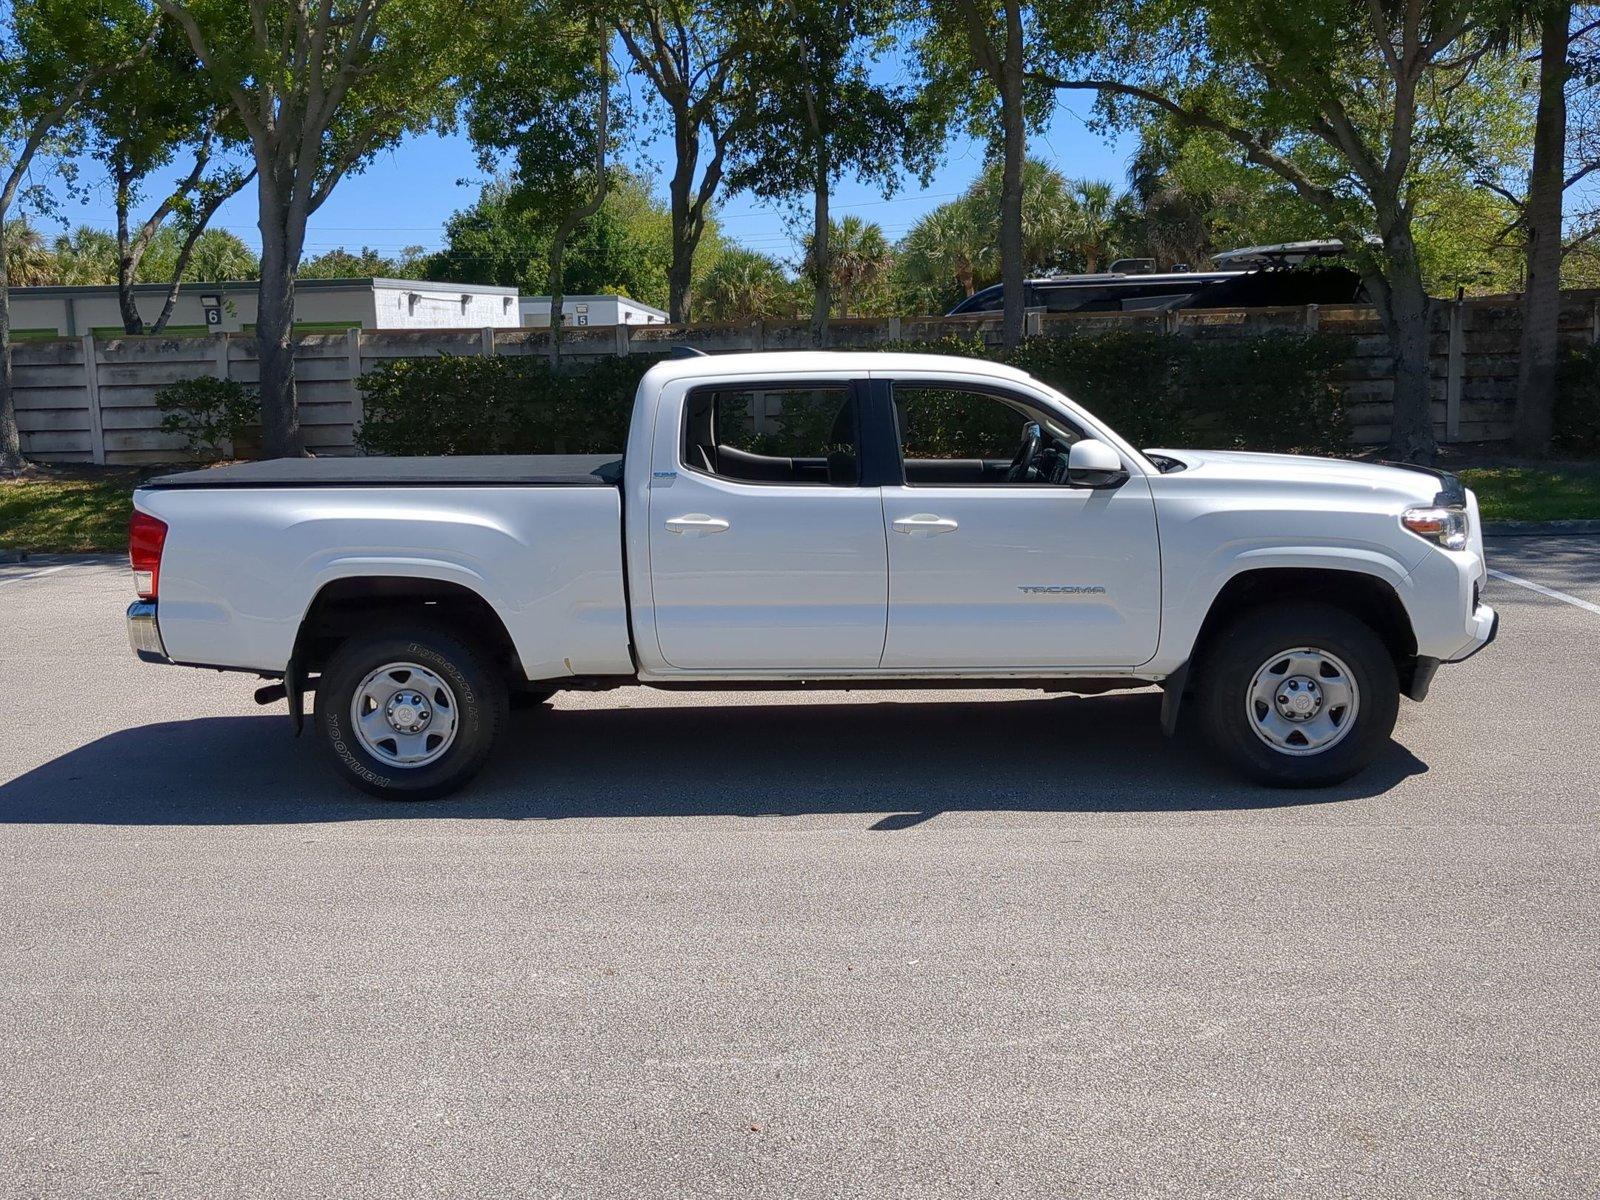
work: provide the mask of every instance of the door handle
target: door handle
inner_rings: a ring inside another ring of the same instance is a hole
[[[697,537],[726,531],[730,526],[727,520],[700,513],[691,513],[680,517],[669,519],[665,522],[666,529],[671,533]]]
[[[920,513],[894,520],[893,525],[894,531],[916,537],[930,537],[958,529],[958,523],[955,519],[941,517],[935,514]]]

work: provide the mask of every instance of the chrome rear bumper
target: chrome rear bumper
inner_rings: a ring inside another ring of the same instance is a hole
[[[157,619],[157,603],[153,601],[136,601],[128,608],[126,616],[128,636],[131,648],[142,661],[166,664],[172,662],[166,653],[161,637]]]

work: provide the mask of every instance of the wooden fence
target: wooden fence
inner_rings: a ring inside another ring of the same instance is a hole
[[[162,432],[153,397],[159,387],[179,379],[209,375],[252,384],[258,379],[254,339],[238,334],[189,337],[83,338],[19,342],[13,346],[15,394],[24,452],[36,461],[130,465],[182,461],[182,439]],[[1079,314],[1028,313],[1028,337],[1086,335],[1126,328],[1163,330],[1194,338],[1236,340],[1268,332],[1318,330],[1350,336],[1352,350],[1337,378],[1350,405],[1356,442],[1377,445],[1388,438],[1392,376],[1386,340],[1370,307],[1308,307]],[[467,330],[364,330],[302,336],[297,349],[300,417],[308,448],[319,455],[351,454],[362,401],[354,380],[386,360],[442,354],[548,354],[548,330],[487,328]],[[1517,297],[1491,297],[1436,303],[1432,319],[1433,400],[1436,431],[1446,441],[1496,441],[1510,437],[1516,384],[1520,311]],[[575,361],[619,354],[658,354],[684,343],[712,353],[811,348],[808,322],[752,323],[569,328],[563,338],[563,354]],[[856,318],[831,323],[834,348],[871,348],[956,334],[999,340],[997,318]],[[1561,323],[1563,342],[1576,347],[1600,340],[1600,290],[1564,293]]]

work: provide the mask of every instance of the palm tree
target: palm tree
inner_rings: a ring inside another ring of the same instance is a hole
[[[55,282],[58,265],[42,234],[23,216],[6,221],[4,235],[7,273],[10,286],[39,286]]]
[[[55,239],[53,256],[56,264],[54,281],[61,284],[72,285],[116,284],[118,276],[117,244],[114,235],[82,224],[69,234],[62,234]]]
[[[849,317],[852,299],[874,288],[884,280],[894,263],[894,254],[880,226],[851,215],[836,223],[829,222],[830,283],[840,318]],[[806,239],[805,273],[809,276],[814,269],[810,261],[810,238]]]
[[[210,283],[228,281],[252,280],[258,277],[260,269],[258,258],[242,240],[226,230],[209,228],[197,239],[185,273],[185,280]]]
[[[901,254],[906,278],[936,301],[946,297],[952,282],[963,297],[971,297],[981,284],[997,271],[997,245],[991,225],[979,216],[977,203],[969,199],[963,198],[934,208],[915,223],[902,241]]]
[[[1103,262],[1110,259],[1116,251],[1112,242],[1118,213],[1118,198],[1110,181],[1080,179],[1069,183],[1068,207],[1064,215],[1063,243],[1088,273],[1095,273]]]
[[[778,261],[764,254],[741,248],[733,248],[723,252],[698,285],[699,303],[705,316],[719,321],[746,321],[762,318],[789,318],[795,314],[795,287],[786,277]]]

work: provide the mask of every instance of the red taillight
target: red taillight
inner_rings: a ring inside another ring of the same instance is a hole
[[[157,598],[161,557],[168,528],[165,522],[146,513],[135,511],[129,520],[129,558],[134,574],[136,591],[142,599],[152,600]]]

